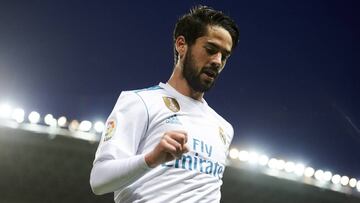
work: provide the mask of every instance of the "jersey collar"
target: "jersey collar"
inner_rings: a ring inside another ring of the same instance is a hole
[[[163,88],[169,92],[177,97],[179,97],[185,100],[187,100],[193,103],[205,105],[207,105],[207,103],[203,97],[201,100],[201,101],[193,99],[194,98],[189,97],[184,95],[179,92],[168,83],[165,83],[167,84],[161,82],[160,81],[159,86]]]

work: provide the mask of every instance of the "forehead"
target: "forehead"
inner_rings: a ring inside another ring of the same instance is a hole
[[[199,41],[201,43],[206,43],[213,44],[226,51],[230,53],[232,48],[232,39],[230,34],[227,30],[222,27],[218,26],[208,26],[207,29],[207,33],[203,36],[198,38],[197,41]]]

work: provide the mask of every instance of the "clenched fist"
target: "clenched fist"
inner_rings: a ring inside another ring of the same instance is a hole
[[[169,132],[165,132],[163,136],[157,146],[149,153],[145,155],[145,161],[149,167],[153,168],[161,164],[181,157],[183,153],[185,153],[189,151],[186,145],[187,141],[187,133],[184,131],[167,131]]]

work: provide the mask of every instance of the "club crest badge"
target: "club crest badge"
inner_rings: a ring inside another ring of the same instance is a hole
[[[104,139],[104,141],[106,141],[112,138],[113,135],[115,131],[116,125],[116,124],[115,120],[109,120],[107,123],[105,134]]]
[[[174,112],[178,112],[180,110],[180,106],[176,99],[169,97],[165,97],[164,95],[163,100],[165,104],[168,109]]]
[[[219,126],[219,136],[224,145],[226,145],[227,141],[226,140],[226,135],[223,129]]]

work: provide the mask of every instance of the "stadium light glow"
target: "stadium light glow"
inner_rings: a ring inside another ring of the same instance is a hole
[[[90,121],[86,120],[85,120],[81,122],[79,126],[79,130],[85,132],[89,131],[92,127],[92,123]]]
[[[238,157],[240,161],[244,161],[245,162],[249,160],[249,153],[246,151],[241,151],[240,150],[239,155]]]
[[[341,185],[346,186],[349,182],[349,177],[347,176],[342,176],[340,181]]]
[[[51,114],[47,114],[44,118],[44,120],[45,124],[49,124],[52,119],[53,119],[53,115]]]
[[[268,165],[270,169],[273,169],[277,168],[277,164],[278,160],[274,158],[271,158],[268,163]]]
[[[33,111],[29,114],[28,118],[30,122],[30,123],[35,124],[39,122],[40,120],[40,114],[38,112],[34,111]]]
[[[282,170],[285,168],[285,164],[286,164],[284,160],[277,160],[276,167],[277,168],[275,169]]]
[[[259,158],[258,163],[262,166],[266,166],[268,164],[269,158],[265,155],[261,155]]]
[[[0,104],[0,118],[9,118],[11,115],[12,109],[10,105],[6,104],[2,104],[1,106]]]
[[[239,152],[236,148],[232,148],[229,153],[230,158],[235,159],[237,159],[239,154]]]
[[[57,122],[54,118],[52,114],[47,114],[44,118],[45,125],[46,124],[50,126],[56,126]]]
[[[79,122],[76,120],[72,120],[74,121],[71,121],[68,127],[70,131],[77,131],[79,127]]]
[[[293,162],[289,161],[290,162],[286,162],[285,167],[285,171],[289,173],[293,172],[295,169],[295,164]]]
[[[104,129],[104,123],[100,121],[98,121],[94,124],[94,128],[97,133],[102,133]]]
[[[350,179],[348,176],[341,176],[337,174],[333,175],[331,171],[316,170],[308,165],[307,167],[301,163],[297,163],[290,161],[286,161],[279,159],[273,158],[269,159],[266,155],[259,154],[253,151],[246,151],[244,150],[240,151],[235,148],[231,148],[229,152],[229,157],[232,159],[238,159],[244,162],[249,162],[249,164],[257,164],[263,166],[267,166],[271,169],[278,170],[283,170],[288,173],[293,173],[299,176],[303,176],[307,178],[312,178],[318,181],[320,181],[321,187],[329,187],[328,184],[324,184],[329,181],[335,185],[349,186],[347,187],[356,188],[360,193],[360,180],[353,178]],[[309,182],[313,185],[315,183]],[[306,182],[308,181],[302,180]]]
[[[339,184],[341,179],[341,176],[337,174],[333,176],[331,180],[333,184]]]
[[[307,167],[304,172],[305,177],[312,177],[314,175],[315,171],[312,167]]]
[[[353,188],[355,188],[357,183],[357,180],[355,178],[351,178],[349,182],[349,186]]]
[[[318,181],[322,181],[324,176],[324,171],[322,170],[317,170],[314,175],[315,179],[320,180]]]
[[[332,178],[332,173],[329,171],[325,171],[323,176],[323,180],[329,182]]]
[[[53,118],[50,124],[51,127],[57,127],[57,120],[54,118]]]
[[[66,117],[62,116],[57,120],[58,125],[61,127],[65,127],[67,122],[67,121]]]
[[[25,114],[24,110],[20,108],[16,108],[12,113],[12,120],[13,118],[16,122],[21,123],[24,121]]]
[[[249,155],[249,163],[253,164],[257,164],[258,163],[258,159],[259,157],[258,153],[254,152],[250,152]]]
[[[295,169],[294,171],[296,175],[301,176],[303,175],[305,170],[305,166],[302,164],[296,164]]]

